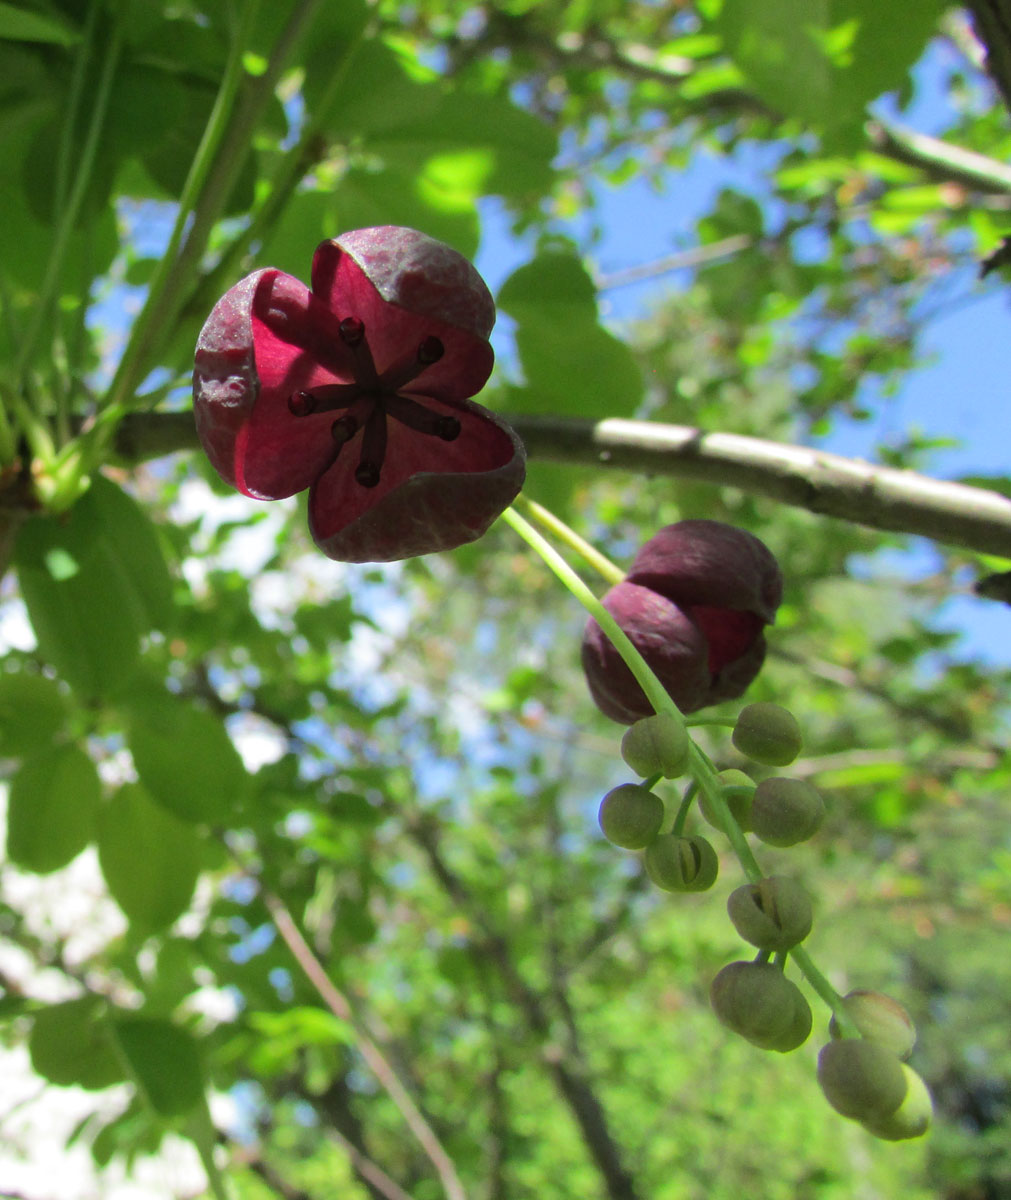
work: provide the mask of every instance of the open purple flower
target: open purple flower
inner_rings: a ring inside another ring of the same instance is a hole
[[[199,336],[195,357],[194,408],[198,433],[209,459],[222,478],[247,495],[264,500],[278,500],[309,488],[309,528],[317,545],[331,558],[348,562],[388,561],[451,548],[479,538],[521,489],[525,471],[524,447],[506,423],[470,399],[484,386],[494,363],[488,338],[496,316],[492,296],[473,266],[453,249],[413,229],[385,226],[355,231],[319,245],[312,260],[311,290],[297,279],[274,268],[259,269],[231,288],[214,307]]]
[[[625,580],[608,591],[601,600],[659,678],[678,708],[686,713],[742,695],[757,674],[765,657],[764,626],[772,623],[782,596],[782,577],[776,560],[759,538],[720,522],[690,519],[663,528],[640,549]],[[629,725],[654,711],[632,673],[594,619],[587,622],[582,645],[582,662],[592,697],[605,716]]]

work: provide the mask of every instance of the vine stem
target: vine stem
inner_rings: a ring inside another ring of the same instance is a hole
[[[548,509],[520,493],[514,503],[561,541],[578,554],[611,585],[619,584],[624,577],[624,572],[590,543],[578,535],[564,522]]]
[[[606,608],[555,548],[514,508],[506,508],[501,517],[540,557],[562,583],[598,623],[633,674],[655,711],[667,713],[684,726],[685,719],[641,655]],[[723,797],[721,785],[715,768],[703,751],[690,739],[689,770],[695,784],[707,802],[729,842],[748,880],[755,884],[765,876],[740,826],[731,813]],[[842,1003],[841,997],[817,968],[806,950],[798,947],[790,952],[796,964],[814,989],[830,1008],[847,1036],[860,1036]],[[570,530],[564,541],[571,546],[582,541]],[[551,528],[569,528],[558,518],[551,514]]]
[[[109,103],[113,79],[118,65],[123,43],[123,23],[117,21],[108,47],[95,93],[91,100],[91,119],[85,137],[72,188],[60,211],[47,262],[46,271],[27,331],[21,342],[15,365],[15,378],[22,384],[43,324],[50,319],[50,311],[59,281],[68,244],[91,178],[99,142]],[[81,52],[83,57],[90,52],[94,19],[90,17],[88,33]]]
[[[449,1200],[468,1200],[451,1158],[401,1082],[394,1069],[379,1047],[360,1026],[347,997],[333,982],[305,939],[291,914],[281,899],[270,891],[264,890],[261,897],[279,934],[306,977],[329,1009],[337,1018],[351,1026],[356,1036],[356,1045],[364,1060],[401,1114],[412,1133],[434,1168]]]

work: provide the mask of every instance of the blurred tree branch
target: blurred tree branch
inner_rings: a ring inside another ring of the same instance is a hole
[[[616,418],[599,421],[527,413],[506,414],[534,459],[607,467],[733,487],[816,513],[891,532],[920,535],[975,551],[1011,558],[1011,499],[993,491],[848,458],[808,447],[682,426]],[[117,456],[128,464],[199,446],[191,413],[130,414],[121,424],[116,443]]]
[[[968,7],[972,14],[977,35],[985,47],[986,57],[986,68],[1003,96],[1006,105],[1011,109],[1011,0],[968,0]]]

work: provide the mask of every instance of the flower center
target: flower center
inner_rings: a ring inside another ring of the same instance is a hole
[[[365,335],[364,322],[349,316],[339,323],[339,337],[352,350],[354,383],[325,385],[295,392],[289,397],[288,407],[293,416],[300,417],[333,411],[342,413],[331,424],[331,435],[335,444],[335,456],[361,429],[362,435],[359,460],[353,475],[360,486],[371,488],[379,484],[387,443],[387,418],[393,418],[414,431],[450,442],[459,436],[461,428],[458,418],[434,412],[413,398],[401,394],[401,389],[444,355],[444,344],[435,336],[426,337],[414,351],[379,374]]]

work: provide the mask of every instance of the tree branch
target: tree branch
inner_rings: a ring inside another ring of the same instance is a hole
[[[1011,558],[1011,500],[995,491],[937,479],[912,471],[890,468],[804,446],[656,422],[610,418],[599,421],[539,414],[505,414],[524,442],[531,458],[606,467],[730,486],[822,515],[896,533],[918,535],[970,550]],[[122,421],[115,449],[121,460],[132,463],[199,446],[191,413],[132,414]]]
[[[1011,0],[968,0],[968,6],[973,15],[975,29],[986,50],[986,68],[998,87],[1007,106],[1011,109]]]
[[[981,552],[1011,557],[1011,500],[999,493],[839,456],[821,450],[727,433],[706,433],[696,428],[614,418],[600,421],[525,415],[511,419],[532,457],[605,466],[731,486],[823,515],[888,531],[920,535]]]
[[[952,144],[941,139],[875,119],[867,122],[865,129],[872,146],[878,152],[900,162],[919,168],[932,177],[941,181],[961,184],[974,191],[1003,194],[1011,194],[1011,167],[987,156]]]

